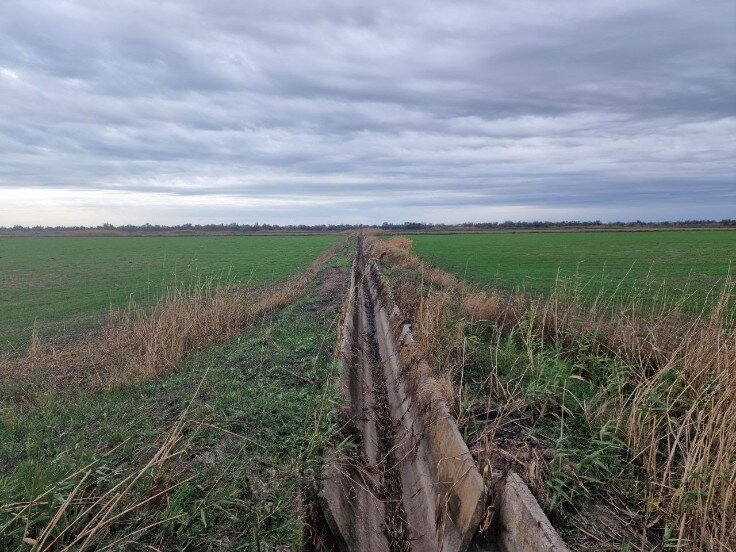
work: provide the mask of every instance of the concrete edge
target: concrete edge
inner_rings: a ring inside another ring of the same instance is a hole
[[[524,481],[517,473],[510,472],[500,484],[501,490],[492,497],[497,514],[499,533],[497,537],[497,545],[504,552],[571,552],[554,528]],[[429,417],[436,420],[451,421],[451,427],[447,427],[441,432],[432,431],[430,439],[435,450],[446,449],[448,436],[454,453],[453,465],[459,457],[468,460],[471,456],[466,444],[453,420],[449,415],[444,399],[434,394],[429,406],[433,412]],[[391,319],[402,320],[401,311],[395,302],[376,262],[372,261],[372,269],[375,273],[388,298],[386,307],[391,309]],[[395,325],[394,334],[398,347],[402,349],[413,341],[410,325],[406,323]],[[478,500],[477,506],[469,519],[465,517],[466,527],[477,527],[485,510],[485,500]],[[433,378],[429,373],[424,373],[422,378]],[[454,487],[449,491],[454,494],[460,489]],[[455,496],[456,507],[462,496]],[[467,475],[460,478],[461,484],[467,477]],[[482,479],[476,467],[474,471]],[[470,488],[478,484],[470,483]]]
[[[495,502],[499,525],[498,543],[505,552],[569,552],[569,549],[551,524],[526,484],[518,474],[512,472],[507,475],[502,490],[497,496]]]
[[[443,397],[435,389],[429,392],[429,400],[422,400],[415,394],[422,388],[433,388],[434,376],[431,368],[423,358],[415,367],[417,371],[415,389],[407,389],[411,399],[415,404],[424,405],[425,430],[424,435],[434,458],[436,496],[438,503],[444,503],[446,514],[458,530],[462,541],[459,550],[467,549],[486,510],[488,492],[482,477]],[[414,340],[409,325],[402,322],[401,310],[393,299],[391,292],[376,263],[372,259],[368,268],[380,289],[378,295],[381,299],[396,346],[400,353],[408,349]]]

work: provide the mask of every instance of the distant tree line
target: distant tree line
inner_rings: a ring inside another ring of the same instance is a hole
[[[593,228],[597,227],[608,228],[634,228],[638,227],[647,228],[688,227],[711,227],[736,226],[736,219],[724,219],[720,220],[697,220],[663,221],[654,222],[641,220],[624,222],[620,221],[604,222],[599,220],[587,221],[521,221],[487,222],[476,223],[470,222],[455,225],[431,224],[411,222],[395,225],[384,223],[381,227],[385,229],[408,230],[435,230],[460,228],[485,230],[502,229],[533,229],[576,228]]]
[[[478,223],[470,222],[454,225],[414,222],[407,222],[400,224],[382,223],[381,228],[385,230],[417,231],[430,230],[476,229],[481,230],[506,229],[589,228],[599,227],[606,228],[634,228],[638,227],[647,228],[686,227],[716,227],[731,226],[736,227],[736,219],[724,219],[720,220],[690,220],[649,222],[640,220],[625,222],[618,221],[614,222],[603,222],[599,220],[587,221],[516,221],[494,222],[482,222]]]
[[[365,228],[375,228],[375,225],[334,224],[311,225],[239,224],[234,222],[227,224],[194,224],[170,225],[149,224],[137,225],[115,225],[107,223],[97,226],[44,226],[40,225],[29,227],[18,225],[11,227],[0,226],[0,234],[8,235],[17,234],[55,234],[78,233],[120,234],[190,234],[223,233],[230,234],[249,233],[334,233]],[[637,220],[632,222],[572,221],[536,221],[470,222],[459,224],[442,224],[422,222],[384,223],[379,226],[383,230],[396,232],[425,231],[539,229],[588,228],[661,228],[676,227],[681,228],[736,227],[736,219],[723,219],[721,220],[689,220],[650,222]]]

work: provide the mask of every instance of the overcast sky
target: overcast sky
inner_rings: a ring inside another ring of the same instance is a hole
[[[732,0],[492,1],[429,2],[398,1],[122,1],[0,1],[0,224],[50,224],[229,222],[313,223],[322,222],[378,223],[417,220],[441,222],[559,219],[647,220],[736,217],[736,2]]]

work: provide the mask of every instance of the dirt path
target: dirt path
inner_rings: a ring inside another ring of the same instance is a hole
[[[303,307],[303,311],[321,311],[330,308],[339,306],[344,289],[347,271],[344,267],[338,266],[329,266],[321,270],[317,275],[317,293],[315,301]]]

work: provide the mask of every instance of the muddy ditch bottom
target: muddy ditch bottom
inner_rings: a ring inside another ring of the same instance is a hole
[[[458,429],[429,366],[418,353],[408,324],[404,320],[374,262],[368,261],[360,239],[353,269],[340,346],[347,432],[356,446],[333,454],[327,463],[319,495],[319,504],[338,548],[342,551],[389,551],[393,552],[430,551],[563,551],[567,549],[542,512],[523,481],[513,474],[501,480],[489,491]]]

